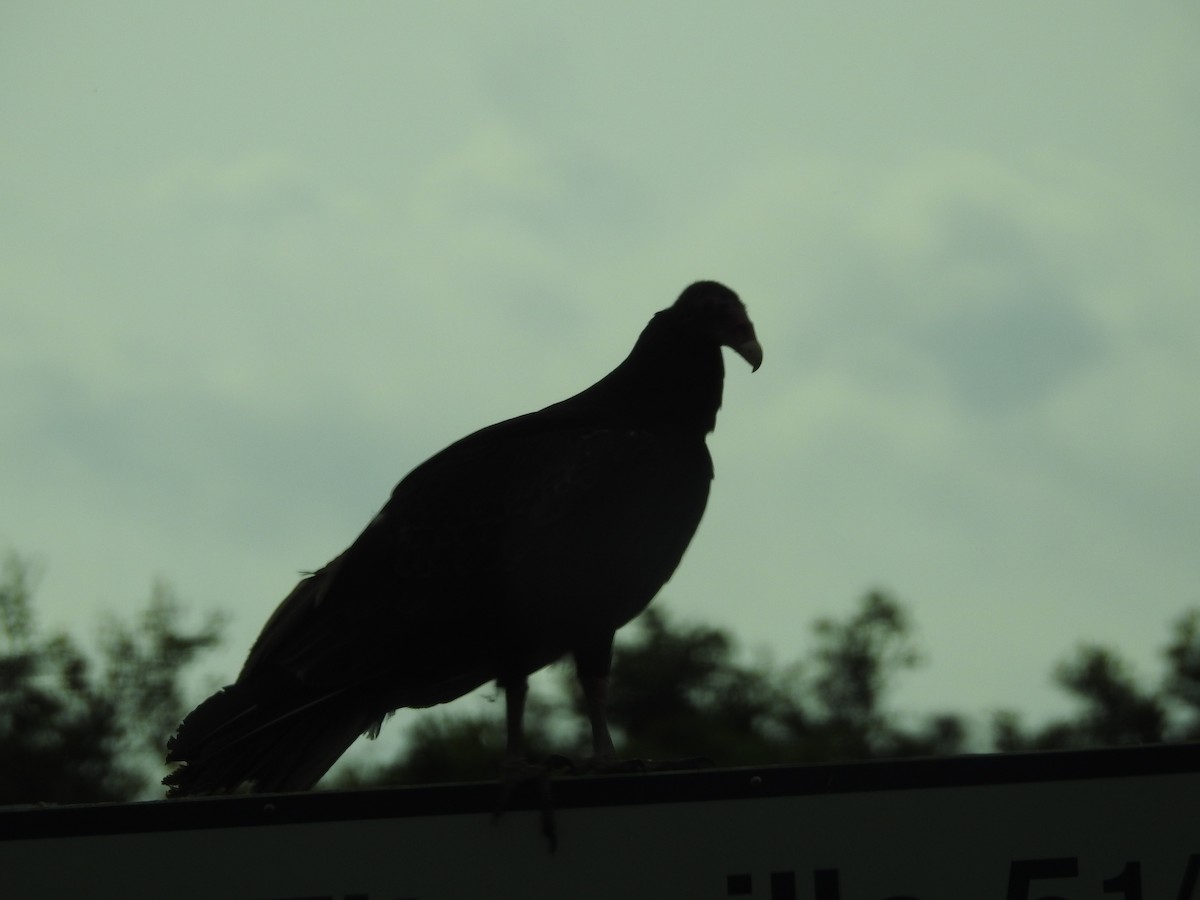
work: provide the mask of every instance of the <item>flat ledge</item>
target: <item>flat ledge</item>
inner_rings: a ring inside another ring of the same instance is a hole
[[[869,792],[1131,777],[1200,772],[1200,743],[1179,743],[1069,751],[1001,754],[997,753],[807,765],[778,765],[610,775],[557,777],[553,779],[554,806],[560,809]],[[88,805],[0,807],[0,841],[101,834],[117,834],[493,812],[499,793],[494,781],[347,791],[320,791],[291,794],[257,794]],[[507,807],[514,810],[539,808],[535,790],[518,790]]]

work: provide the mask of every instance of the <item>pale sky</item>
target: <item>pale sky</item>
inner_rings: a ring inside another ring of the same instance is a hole
[[[159,576],[195,607],[230,612],[229,650],[210,664],[211,679],[231,679],[257,630],[303,569],[317,568],[354,539],[404,473],[451,441],[486,424],[554,402],[592,383],[623,358],[649,317],[698,277],[724,280],[746,300],[766,353],[758,374],[732,355],[713,450],[718,476],[699,536],[659,600],[680,616],[730,628],[747,648],[768,647],[782,663],[804,652],[815,617],[845,617],[869,588],[889,589],[913,612],[929,664],[907,678],[894,701],[903,711],[1024,709],[1037,717],[1068,709],[1049,681],[1052,666],[1082,640],[1114,645],[1152,679],[1171,619],[1200,602],[1200,16],[1189,2],[806,3],[7,3],[0,15],[0,545],[41,561],[40,616],[86,636],[102,611],[140,607]]]

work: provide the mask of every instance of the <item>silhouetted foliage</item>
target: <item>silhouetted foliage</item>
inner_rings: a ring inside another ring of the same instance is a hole
[[[1055,670],[1055,681],[1074,697],[1080,709],[1075,716],[1032,729],[1025,729],[1017,712],[1004,711],[993,717],[993,745],[999,751],[1062,749],[1152,743],[1200,739],[1200,610],[1191,610],[1172,624],[1172,637],[1163,654],[1168,671],[1159,686],[1151,691],[1138,683],[1127,663],[1113,650],[1093,645],[1081,646]]]
[[[704,757],[721,766],[951,754],[972,750],[1022,751],[1200,739],[1200,610],[1192,610],[1174,622],[1163,655],[1165,673],[1158,685],[1148,689],[1113,649],[1081,645],[1055,669],[1055,681],[1078,705],[1074,714],[1030,728],[1013,710],[992,714],[988,738],[969,745],[970,719],[951,711],[912,721],[888,705],[889,692],[920,660],[907,612],[894,598],[875,591],[843,619],[820,619],[813,627],[813,647],[803,661],[781,666],[762,660],[746,662],[728,633],[706,624],[677,622],[659,607],[652,607],[622,637],[615,650],[610,700],[610,721],[623,756],[656,760]],[[11,554],[0,572],[0,804],[30,802],[93,802],[156,795],[164,742],[194,698],[184,699],[180,678],[190,664],[219,641],[219,622],[212,618],[193,631],[181,627],[183,609],[164,585],[157,585],[147,606],[132,620],[108,619],[99,630],[98,646],[88,653],[66,634],[42,634],[33,611],[33,567]],[[494,709],[463,713],[451,708],[421,712],[396,758],[384,766],[344,766],[323,786],[346,787],[494,779],[504,747],[502,703]],[[534,758],[560,752],[584,759],[589,752],[575,680],[566,666],[556,669],[552,696],[530,695],[526,718],[527,744]]]
[[[1012,751],[1080,748],[1200,738],[1200,611],[1190,612],[1173,625],[1173,637],[1163,655],[1169,669],[1158,691],[1144,689],[1114,650],[1084,645],[1056,669],[1056,682],[1080,704],[1078,714],[1028,729],[1015,712],[1003,711],[992,716],[991,747],[969,746],[969,719],[953,711],[931,715],[910,724],[886,703],[888,691],[921,660],[906,611],[886,593],[870,593],[845,620],[820,619],[813,628],[816,645],[809,662],[778,668],[765,663],[749,665],[737,661],[736,648],[728,633],[704,624],[675,624],[660,607],[651,607],[631,629],[632,637],[618,644],[614,656],[610,716],[621,751],[629,757],[659,760],[703,756],[722,766],[954,754],[970,749]],[[437,714],[419,722],[409,733],[409,745],[394,762],[375,771],[352,769],[330,780],[329,787],[494,778],[504,743],[498,715],[484,712],[467,715]],[[569,671],[560,674],[559,697],[532,707],[526,721],[533,746],[586,757],[585,734],[563,736],[562,722],[578,722],[582,711]]]
[[[902,729],[884,707],[884,695],[900,672],[918,663],[907,616],[897,603],[882,593],[871,593],[844,623],[825,618],[815,625],[815,668],[811,676],[797,663],[780,670],[768,663],[739,663],[733,639],[722,630],[702,624],[674,624],[658,606],[646,611],[631,630],[633,636],[615,647],[608,719],[624,756],[659,761],[703,757],[720,766],[954,753],[963,750],[967,728],[961,717],[948,714],[932,717],[910,730]],[[504,741],[498,715],[476,713],[469,715],[435,715],[421,721],[409,732],[409,746],[396,761],[371,774],[355,768],[330,779],[330,786],[494,778]],[[526,725],[531,745],[583,758],[588,755],[586,728],[565,736],[559,722],[582,722],[582,699],[568,670],[559,672],[558,700],[543,700],[527,710]]]
[[[1162,690],[1168,703],[1186,710],[1185,718],[1176,725],[1179,739],[1200,739],[1200,608],[1186,613],[1176,621],[1173,627],[1173,638],[1164,652],[1170,668]]]
[[[44,635],[39,631],[32,608],[34,573],[31,563],[9,553],[0,576],[0,804],[31,803],[80,803],[131,799],[144,793],[157,779],[163,738],[188,708],[178,684],[183,670],[200,652],[217,644],[220,628],[214,618],[193,633],[178,629],[181,608],[164,586],[156,586],[149,604],[131,624],[112,617],[103,625],[98,663],[65,634]]]
[[[614,661],[611,720],[620,727],[626,740],[622,748],[632,756],[663,759],[701,755],[723,765],[748,765],[769,762],[804,762],[955,751],[966,731],[955,716],[945,716],[939,725],[927,724],[912,732],[901,731],[884,707],[885,693],[902,671],[918,664],[906,615],[896,602],[881,593],[871,593],[845,622],[822,618],[814,627],[816,642],[811,673],[801,662],[779,669],[764,663],[749,665],[736,662],[736,648],[728,634],[705,625],[675,626],[660,609],[651,609],[639,622],[635,641],[618,646]]]
[[[896,602],[882,593],[874,592],[865,597],[859,610],[845,624],[829,619],[819,620],[814,627],[819,642],[815,656],[821,671],[812,684],[829,757],[860,758],[882,755],[896,755],[901,745],[909,749],[908,755],[927,751],[916,735],[903,735],[891,722],[883,706],[884,692],[902,671],[916,666],[921,659],[910,636],[908,616]]]

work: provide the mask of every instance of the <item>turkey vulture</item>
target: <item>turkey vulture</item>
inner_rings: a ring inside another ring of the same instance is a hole
[[[744,306],[732,289],[703,280],[687,287],[673,305],[652,317],[627,358],[599,382],[567,400],[477,431],[449,446],[410,472],[353,544],[323,568],[303,578],[273,613],[257,639],[237,679],[192,710],[168,744],[167,761],[182,763],[165,778],[169,796],[229,792],[246,784],[261,792],[308,790],[363,732],[374,737],[387,714],[400,707],[424,707],[450,701],[493,679],[506,690],[507,761],[523,760],[522,721],[527,675],[570,653],[585,696],[597,758],[614,758],[604,705],[614,632],[643,610],[675,570],[704,512],[714,469],[705,442],[721,402],[724,374],[721,347],[730,347],[757,370],[763,354]]]

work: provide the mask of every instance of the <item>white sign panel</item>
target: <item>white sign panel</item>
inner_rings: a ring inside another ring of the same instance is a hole
[[[532,793],[496,823],[490,810],[498,793],[492,784],[345,793],[224,798],[0,812],[0,897],[24,900],[171,898],[175,900],[401,900],[616,898],[756,898],[782,900],[1200,900],[1200,745],[1182,745],[1118,750],[581,778],[554,782],[558,849],[550,852]]]

